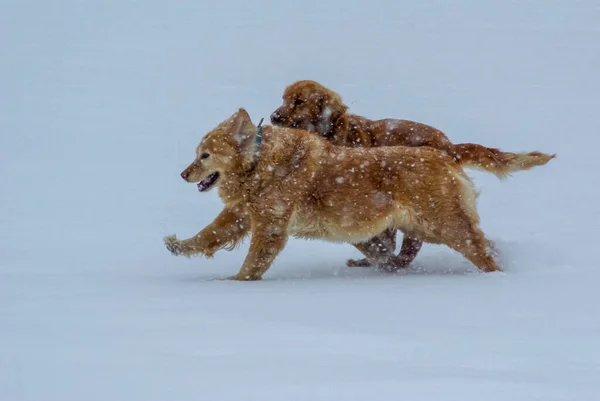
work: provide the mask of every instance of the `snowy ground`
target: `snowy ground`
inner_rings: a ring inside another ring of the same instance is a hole
[[[455,400],[459,401],[554,400],[600,400],[600,327],[597,250],[599,235],[597,148],[600,144],[600,7],[597,1],[530,0],[526,1],[435,0],[370,2],[346,1],[145,1],[4,0],[0,4],[0,392],[0,401],[153,400]],[[221,207],[215,193],[201,194],[178,178],[202,135],[242,105],[256,121],[278,107],[285,84],[313,78],[339,91],[354,112],[375,118],[403,117],[436,125],[457,142],[473,141],[508,150],[540,150],[559,154],[548,166],[519,174],[503,183],[484,173],[472,173],[482,192],[479,203],[483,229],[499,245],[504,274],[479,275],[466,260],[446,248],[426,245],[412,270],[397,276],[344,268],[345,258],[359,256],[350,246],[292,240],[262,283],[210,281],[237,272],[247,247],[209,260],[174,258],[162,246],[163,235],[189,236],[211,221]]]

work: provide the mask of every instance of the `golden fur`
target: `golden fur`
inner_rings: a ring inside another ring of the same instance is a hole
[[[475,202],[477,195],[469,179],[452,157],[435,149],[402,147],[352,148],[333,146],[327,141],[306,131],[272,126],[264,126],[264,143],[255,154],[257,128],[243,108],[204,136],[196,151],[196,159],[180,174],[187,182],[198,182],[199,189],[206,190],[218,186],[219,195],[224,203],[224,209],[211,224],[189,239],[179,240],[174,236],[165,237],[166,246],[173,254],[189,256],[200,254],[210,257],[220,249],[233,247],[250,233],[252,237],[249,252],[238,274],[229,278],[237,280],[259,280],[285,245],[289,236],[355,244],[359,249],[365,241],[388,229],[400,230],[412,237],[426,242],[445,244],[461,253],[481,270],[488,272],[501,270],[489,253],[488,242],[481,230]],[[380,264],[376,254],[370,253],[370,262]]]
[[[474,168],[489,172],[502,179],[514,172],[545,164],[556,156],[538,152],[522,153],[510,153],[472,143],[454,144],[440,130],[421,123],[405,120],[390,119],[372,120],[348,113],[348,108],[337,93],[314,81],[306,80],[294,83],[286,88],[283,95],[283,105],[270,115],[272,123],[279,126],[304,129],[318,134],[336,145],[354,147],[405,146],[415,147],[428,146],[443,151],[464,167]],[[392,270],[406,266],[415,258],[422,244],[420,241],[405,236],[399,256],[394,256],[396,231],[388,230],[364,245],[365,255],[369,256],[369,250],[375,251],[384,247],[388,249],[388,258],[391,264],[396,266]],[[369,266],[367,259],[357,261],[349,260],[348,265]]]
[[[489,172],[501,178],[517,171],[525,170],[545,164],[555,156],[539,152],[519,153],[504,152],[473,143],[453,144],[442,131],[428,125],[412,121],[393,119],[374,120],[348,113],[340,95],[314,81],[305,80],[296,82],[285,89],[282,106],[272,113],[271,120],[273,124],[292,128],[298,128],[315,132],[326,138],[335,145],[357,147],[402,146],[429,146],[446,152],[464,167],[474,168]]]

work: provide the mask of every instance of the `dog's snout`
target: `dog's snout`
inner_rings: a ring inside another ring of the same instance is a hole
[[[188,169],[184,169],[186,170],[182,171],[181,176],[183,179],[187,181],[188,177],[189,177],[189,173]]]
[[[277,109],[276,111],[271,114],[270,118],[272,123],[275,124],[281,121],[281,116],[278,111]]]

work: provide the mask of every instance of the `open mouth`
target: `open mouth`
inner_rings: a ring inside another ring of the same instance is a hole
[[[215,184],[219,177],[219,172],[211,173],[208,177],[201,181],[197,184],[198,190],[201,192],[207,191],[209,189]]]

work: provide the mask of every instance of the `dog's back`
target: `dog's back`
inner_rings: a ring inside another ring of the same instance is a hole
[[[451,157],[443,152],[430,148],[415,148],[399,146],[368,148],[335,147],[322,138],[285,128],[273,127],[267,131],[265,152],[258,168],[259,174],[273,186],[268,191],[273,194],[279,191],[279,198],[294,199],[295,208],[290,228],[295,235],[306,238],[319,238],[335,241],[354,242],[379,233],[391,226],[402,227],[403,231],[410,231],[421,225],[420,216],[426,215],[435,221],[442,222],[448,213],[453,213],[451,195],[471,191],[470,181]]]
[[[555,156],[538,152],[520,153],[503,152],[499,150],[472,143],[453,144],[442,131],[428,125],[414,121],[390,119],[378,120],[371,120],[361,116],[348,113],[348,107],[344,104],[340,95],[333,91],[314,81],[299,81],[286,88],[283,98],[285,103],[272,114],[271,119],[274,124],[305,129],[316,133],[337,145],[355,147],[394,146],[429,146],[448,153],[461,165],[489,172],[501,178],[514,172],[544,165]]]
[[[447,152],[451,149],[452,144],[442,131],[428,125],[408,120],[392,119],[370,120],[364,117],[352,114],[348,114],[348,118],[349,132],[346,146],[365,146],[369,147],[392,146],[407,146],[412,147],[429,146]]]

